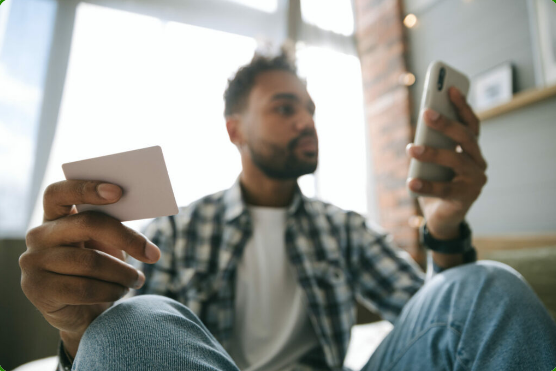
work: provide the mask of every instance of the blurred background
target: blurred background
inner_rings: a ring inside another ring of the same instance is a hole
[[[161,145],[178,206],[184,206],[205,195],[230,187],[241,170],[240,156],[228,138],[223,117],[223,94],[227,81],[240,66],[249,62],[255,51],[272,54],[286,41],[295,49],[299,69],[317,106],[316,117],[320,154],[318,171],[299,180],[303,193],[361,213],[371,223],[379,224],[424,267],[424,252],[418,241],[418,226],[423,222],[417,203],[408,196],[405,185],[409,163],[404,147],[413,140],[428,65],[435,60],[446,62],[471,78],[468,100],[481,120],[480,145],[488,165],[488,183],[468,215],[479,257],[502,261],[521,271],[556,318],[556,145],[556,3],[548,0],[226,0],[5,0],[0,6],[0,273],[0,363],[6,370],[35,359],[55,355],[59,335],[21,293],[18,258],[25,249],[25,233],[42,222],[42,195],[47,185],[64,179],[61,164],[150,146]],[[123,223],[139,231],[151,220]]]

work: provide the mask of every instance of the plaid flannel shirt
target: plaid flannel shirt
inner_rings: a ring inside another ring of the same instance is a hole
[[[356,322],[356,300],[391,322],[395,320],[405,304],[425,282],[425,274],[408,253],[393,244],[391,236],[378,226],[370,226],[360,214],[345,210],[325,202],[305,197],[297,184],[294,197],[287,211],[285,242],[288,257],[297,274],[297,280],[307,296],[309,317],[321,345],[302,357],[293,370],[342,370],[352,327]],[[252,221],[243,198],[238,176],[231,188],[202,198],[185,207],[176,216],[158,218],[149,223],[142,232],[161,249],[161,258],[154,264],[144,264],[131,257],[129,261],[145,273],[146,283],[133,294],[157,294],[170,297],[189,307],[201,320],[225,349],[229,352],[234,320],[234,299],[236,266],[252,233]]]

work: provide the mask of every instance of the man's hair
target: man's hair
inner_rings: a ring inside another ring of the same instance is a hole
[[[225,107],[224,114],[225,118],[233,114],[242,112],[245,108],[249,94],[254,85],[256,77],[260,74],[264,72],[277,70],[289,72],[297,76],[297,70],[294,59],[285,47],[282,47],[279,55],[271,57],[256,53],[249,64],[242,67],[238,70],[233,78],[228,79],[228,85],[224,94]]]

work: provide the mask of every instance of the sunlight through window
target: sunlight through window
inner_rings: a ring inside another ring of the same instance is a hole
[[[42,195],[49,184],[65,179],[61,168],[63,163],[157,145],[162,147],[177,203],[181,207],[208,194],[229,188],[241,170],[240,156],[228,137],[223,116],[223,95],[228,79],[241,66],[250,61],[257,45],[253,38],[172,22],[164,22],[158,18],[82,3],[78,6],[66,81],[57,128],[47,169],[29,227],[42,223]],[[318,176],[306,175],[298,180],[306,196],[321,198],[344,208],[367,213],[364,134],[360,69],[357,58],[323,49],[310,47],[299,52],[299,69],[308,79],[308,88],[317,104],[317,128],[321,143]],[[135,229],[141,229],[150,219],[123,223]]]
[[[223,1],[231,1],[249,7],[269,13],[273,13],[277,10],[278,0],[220,0]]]
[[[301,0],[301,7],[303,20],[320,28],[348,36],[353,34],[354,30],[354,19],[351,0]]]
[[[316,104],[315,122],[319,139],[319,165],[317,171],[317,193],[319,197],[340,207],[367,215],[367,202],[366,183],[367,185],[365,134],[360,62],[358,58],[327,49],[309,46],[298,48],[298,61],[299,73],[307,79],[308,90]]]
[[[249,62],[256,47],[255,39],[172,22],[165,23],[155,18],[83,3],[78,8],[70,59],[57,130],[41,192],[41,196],[48,184],[65,179],[61,167],[62,163],[157,145],[162,147],[177,203],[184,206],[203,196],[230,187],[241,170],[239,154],[228,137],[223,116],[224,105],[223,94],[228,79],[240,66]],[[42,222],[42,197],[38,198],[31,224],[36,226]],[[123,223],[137,229],[149,220]]]
[[[30,210],[35,202],[29,198],[34,177],[35,154],[38,138],[44,89],[46,84],[47,66],[55,22],[57,5],[55,1],[38,1],[20,0],[15,5],[13,1],[4,2],[0,8],[0,239],[20,238],[25,235]]]

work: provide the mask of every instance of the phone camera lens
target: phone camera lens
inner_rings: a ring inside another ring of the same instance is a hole
[[[440,70],[439,76],[437,84],[438,90],[441,91],[444,83],[444,79],[445,73],[446,72],[444,67],[443,66]]]

